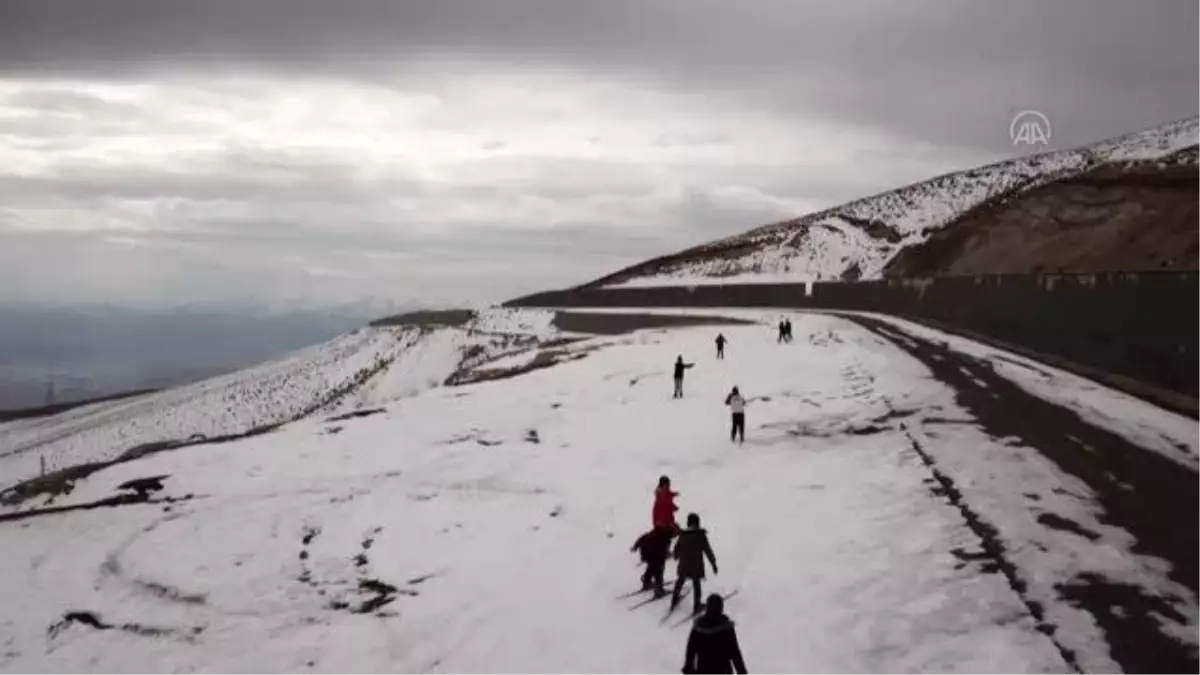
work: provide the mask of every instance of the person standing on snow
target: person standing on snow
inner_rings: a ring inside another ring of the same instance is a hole
[[[790,319],[784,319],[785,333],[785,339],[788,343],[792,342],[793,337],[792,330],[792,323]]]
[[[747,401],[740,393],[737,386],[734,386],[725,399],[725,405],[729,406],[732,414],[731,427],[731,441],[738,440],[739,444],[744,442],[745,428],[745,417],[744,412]]]
[[[704,558],[707,557],[714,574],[718,574],[718,567],[705,530],[701,528],[699,515],[690,512],[687,517],[687,528],[681,531],[676,542],[673,554],[678,561],[677,576],[671,603],[672,610],[679,604],[683,587],[688,578],[692,582],[694,598],[693,613],[699,613],[702,605],[702,581],[705,576]]]
[[[639,552],[642,560],[647,566],[641,578],[643,591],[652,590],[655,598],[660,598],[666,595],[664,578],[666,561],[670,553],[670,546],[675,533],[674,528],[662,527],[657,527],[639,537],[630,550]]]
[[[715,340],[716,346],[716,359],[724,359],[724,347],[727,341],[724,335],[719,333]]]
[[[652,525],[656,528],[665,528],[673,532],[679,529],[675,519],[675,512],[679,509],[675,503],[674,498],[678,496],[677,492],[672,491],[670,477],[663,475],[659,480],[654,495],[654,501],[652,509]]]
[[[685,662],[681,672],[686,675],[697,673],[712,673],[745,675],[747,671],[741,652],[733,622],[724,613],[724,600],[720,595],[714,594],[709,596],[705,605],[704,614],[695,621],[687,642],[685,652]]]
[[[674,391],[673,398],[683,398],[682,387],[684,375],[684,371],[694,366],[694,363],[685,363],[679,354],[674,364]]]

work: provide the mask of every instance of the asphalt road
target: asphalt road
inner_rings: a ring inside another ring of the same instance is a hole
[[[971,413],[985,431],[997,438],[1012,437],[1043,455],[1060,469],[1086,483],[1095,494],[1103,522],[1127,531],[1137,540],[1133,550],[1169,561],[1171,579],[1197,593],[1200,543],[1200,486],[1196,474],[1158,453],[1082,419],[1078,414],[1053,402],[1028,393],[995,371],[990,363],[904,331],[884,321],[856,315],[843,316],[892,343],[925,365],[940,381],[954,389],[958,403]],[[1177,612],[1166,600],[1148,595],[1138,587],[1115,583],[1093,574],[1060,582],[1056,587],[1066,601],[1091,613],[1104,631],[1114,658],[1126,672],[1198,672],[1200,665],[1195,651],[1165,634],[1153,614],[1173,615]]]

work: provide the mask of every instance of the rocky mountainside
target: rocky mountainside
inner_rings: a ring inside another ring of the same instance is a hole
[[[973,274],[1130,271],[1197,269],[1200,240],[1200,177],[1196,168],[1197,150],[1194,146],[1157,160],[1105,164],[1095,169],[979,205],[921,243],[901,250],[886,267],[883,274],[888,278]]]
[[[1107,220],[1106,214],[1123,202],[1122,194],[1097,187],[1156,183],[1171,184],[1174,198],[1164,201],[1160,193],[1139,209],[1124,208],[1120,227],[1096,229],[1094,234],[1078,231],[1063,242],[1112,237],[1141,239],[1141,229],[1159,226],[1160,220],[1150,216],[1170,210],[1172,229],[1188,215],[1178,207],[1190,179],[1194,207],[1198,119],[1191,118],[1103,141],[1090,146],[1017,158],[942,176],[794,219],[765,226],[633,266],[589,283],[584,287],[773,282],[878,278],[927,268],[940,271],[1027,271],[1041,264],[1043,268],[1071,268],[1070,256],[1034,262],[1012,246],[986,256],[990,262],[957,264],[943,256],[960,244],[936,243],[959,229],[958,223],[967,217],[978,220],[982,213],[995,213],[1027,194],[1038,194],[1042,200],[1029,205],[1053,222],[1058,203],[1068,207],[1073,203],[1062,190],[1031,193],[1048,184],[1092,185],[1090,194],[1077,193],[1080,199],[1097,198],[1080,217],[1070,219],[1079,226]],[[1179,262],[1158,249],[1138,252],[1137,261],[1155,267]],[[916,250],[927,241],[936,246],[935,254],[899,257],[905,250]],[[1090,266],[1123,265],[1108,254],[1091,258]],[[1173,237],[1145,237],[1146,242],[1175,243]],[[1194,209],[1190,221],[1194,230]]]

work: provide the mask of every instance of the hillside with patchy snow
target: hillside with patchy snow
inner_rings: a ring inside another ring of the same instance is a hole
[[[977,206],[1109,164],[1162,158],[1198,144],[1198,120],[1193,118],[1114,138],[1086,147],[1028,156],[949,174],[780,223],[773,224],[642,263],[584,285],[588,286],[645,286],[764,282],[788,282],[880,278],[889,262],[902,250],[915,246]]]
[[[151,394],[82,406],[55,415],[0,423],[0,490],[39,473],[44,466],[49,472],[86,462],[104,462],[148,445],[211,441],[247,433],[318,414],[337,414],[409,396],[442,383],[465,361],[527,347],[558,332],[551,324],[553,312],[483,310],[457,329],[435,330],[419,326],[367,327],[242,371]]]

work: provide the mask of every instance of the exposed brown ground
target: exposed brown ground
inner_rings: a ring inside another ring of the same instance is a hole
[[[934,234],[922,244],[902,250],[886,267],[884,276],[890,278],[954,275],[1197,269],[1200,246],[1200,215],[1197,165],[1185,161],[1197,151],[1192,147],[1164,161],[1106,165],[1078,176],[1053,182],[1018,194],[980,205]]]

